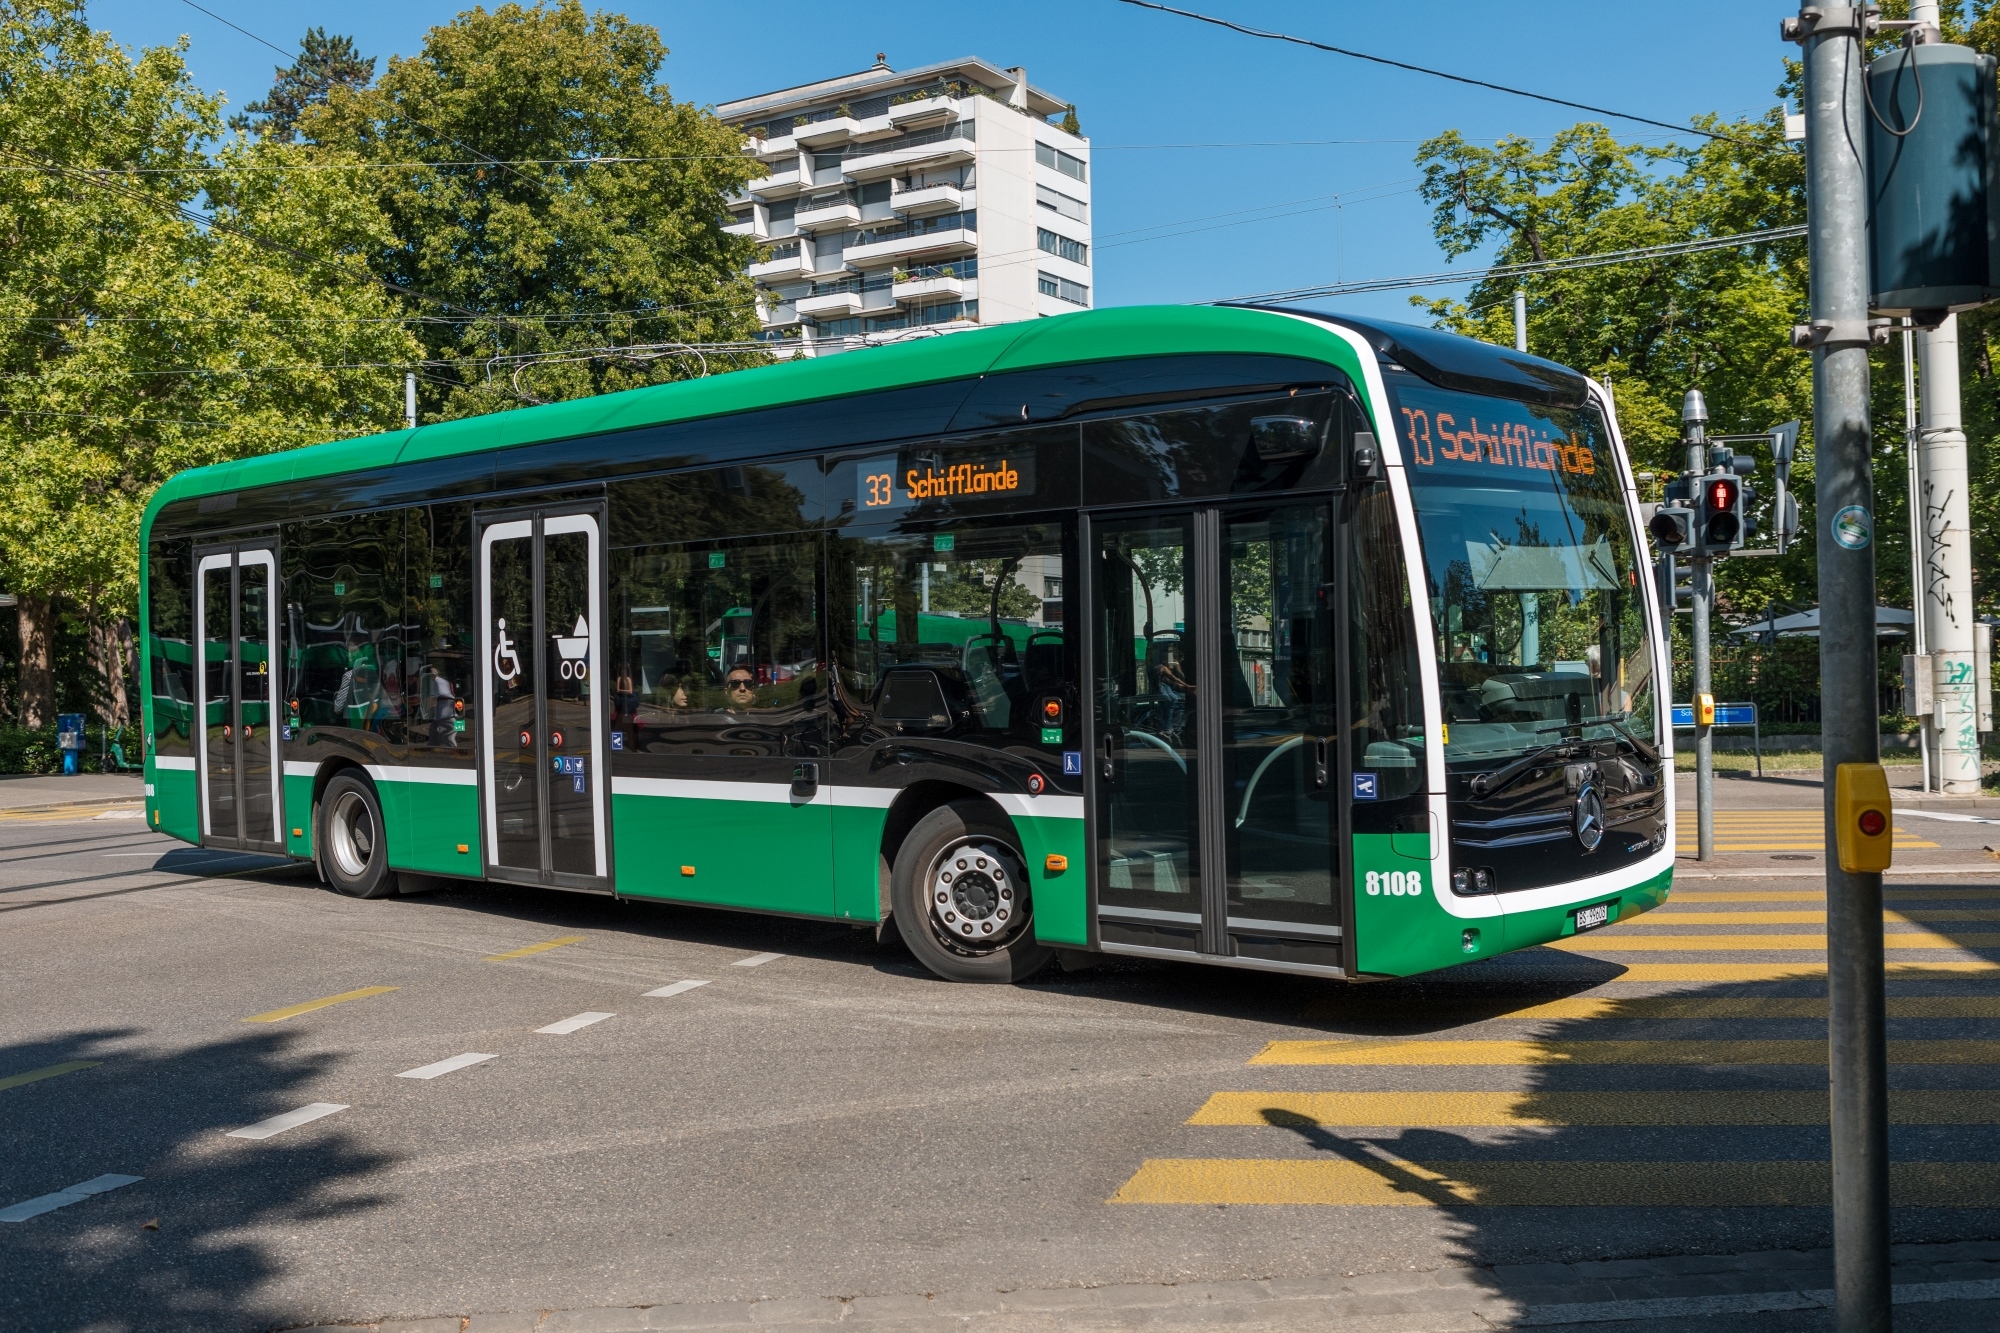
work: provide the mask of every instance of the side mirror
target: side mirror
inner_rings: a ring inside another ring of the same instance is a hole
[[[1355,431],[1352,438],[1350,479],[1362,482],[1380,480],[1383,475],[1381,452],[1375,436],[1370,430]]]

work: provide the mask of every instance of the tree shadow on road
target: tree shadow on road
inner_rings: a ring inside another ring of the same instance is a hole
[[[285,1274],[285,1260],[264,1241],[250,1239],[382,1207],[389,1201],[367,1183],[391,1159],[358,1147],[337,1116],[261,1142],[229,1138],[227,1132],[318,1100],[311,1091],[335,1060],[294,1050],[294,1034],[265,1028],[182,1049],[162,1049],[134,1029],[98,1028],[0,1046],[0,1080],[79,1061],[93,1066],[0,1090],[0,1208],[108,1174],[142,1176],[142,1181],[0,1228],[0,1327],[49,1331],[90,1329],[93,1333],[218,1332],[266,1327],[290,1312],[264,1302],[266,1288]]]

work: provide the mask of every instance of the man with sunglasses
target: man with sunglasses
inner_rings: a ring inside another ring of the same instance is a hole
[[[729,670],[724,685],[724,708],[720,711],[733,716],[747,715],[756,703],[756,686],[754,673],[749,667],[739,665]]]

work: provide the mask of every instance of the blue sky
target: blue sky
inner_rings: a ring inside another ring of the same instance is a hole
[[[1313,283],[1429,272],[1445,267],[1415,188],[1418,141],[1452,127],[1478,141],[1515,133],[1543,138],[1583,117],[1554,106],[1252,38],[1108,0],[1022,0],[977,4],[804,3],[764,0],[754,5],[630,0],[599,5],[658,26],[672,52],[662,73],[677,98],[708,104],[867,67],[878,49],[899,69],[969,54],[1027,68],[1033,83],[1075,103],[1093,147],[1096,304],[1202,301]],[[1771,105],[1789,47],[1778,40],[1779,20],[1797,9],[1783,0],[1692,0],[1667,10],[1574,2],[1501,5],[1435,1],[1368,6],[1253,0],[1178,0],[1180,6],[1355,49],[1671,122],[1706,111],[1754,115]],[[129,46],[169,43],[186,34],[193,77],[239,107],[267,91],[277,55],[178,0],[92,0],[90,19]],[[200,0],[205,7],[287,48],[314,24],[353,35],[366,55],[418,53],[425,31],[468,6],[448,0]],[[1404,292],[1341,297],[1338,308],[1389,318],[1416,319]],[[1658,142],[1664,132],[1613,121],[1615,134]]]

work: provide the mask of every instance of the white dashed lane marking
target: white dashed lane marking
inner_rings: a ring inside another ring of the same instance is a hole
[[[262,1140],[349,1108],[347,1104],[313,1103],[295,1110],[277,1115],[243,1128],[228,1132],[226,1136],[254,1140]]]
[[[681,980],[644,993],[648,997],[656,997],[663,998],[679,995],[710,983],[706,980]]]
[[[9,1223],[21,1222],[80,1201],[86,1198],[141,1181],[143,1177],[131,1175],[107,1174],[70,1186],[63,1190],[24,1201],[0,1210],[0,1222]]]
[[[738,967],[756,967],[783,958],[784,954],[773,952],[764,952],[737,961],[732,965]]]
[[[496,1054],[480,1053],[465,1053],[400,1073],[396,1077],[412,1079],[429,1080],[497,1058]]]
[[[568,1035],[588,1026],[616,1016],[611,1012],[588,1011],[534,1030],[539,1034]]]

